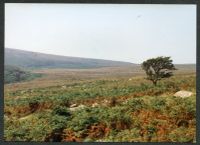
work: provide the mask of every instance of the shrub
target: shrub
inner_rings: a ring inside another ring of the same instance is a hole
[[[34,99],[29,102],[29,107],[32,114],[34,112],[38,109],[39,105],[40,105],[38,100]]]
[[[7,83],[14,83],[23,81],[27,81],[43,76],[40,74],[34,74],[19,67],[10,65],[5,65],[4,74],[4,79],[5,77],[4,82]]]
[[[66,127],[67,125],[67,121],[68,123],[69,118],[67,118],[64,116],[55,115],[51,117],[50,123],[52,130],[58,129],[62,129]]]
[[[61,99],[61,103],[60,104],[61,106],[70,107],[70,99],[65,97],[66,98]]]
[[[185,109],[188,116],[188,117],[195,118],[196,118],[196,101],[195,97],[191,97],[189,98],[185,98],[184,100],[184,104],[183,104]]]
[[[98,123],[99,121],[98,117],[92,115],[90,111],[88,109],[86,110],[81,110],[75,113],[77,114],[74,114],[72,119],[71,119],[69,123],[68,121],[68,127],[75,131],[83,131],[87,129],[87,128],[95,123]]]
[[[54,108],[52,112],[53,115],[58,115],[67,117],[71,116],[71,114],[69,110],[65,107],[62,106],[58,106]]]
[[[178,82],[170,81],[166,81],[164,85],[165,85],[166,89],[166,91],[175,92],[179,91],[180,90],[179,86],[180,85],[176,83]]]
[[[112,97],[109,103],[110,106],[112,107],[116,105],[117,104],[117,100],[116,97]]]
[[[132,121],[132,119],[129,112],[125,109],[127,108],[119,107],[115,107],[109,111],[108,121],[109,125],[112,129],[120,130],[123,129],[127,129],[131,127],[133,119]]]
[[[172,107],[167,111],[170,117],[178,119],[184,118],[182,119],[191,119],[196,117],[196,101],[195,97],[183,98],[179,98],[178,97],[171,99],[169,102],[169,106],[174,106]]]
[[[166,106],[166,102],[165,99],[156,97],[156,98],[151,99],[150,103],[150,107],[154,110],[157,111],[163,111],[164,110]]]
[[[157,129],[156,126],[155,126],[151,124],[150,124],[145,127],[146,133],[144,137],[145,137],[145,141],[149,142],[152,141],[153,138],[156,137],[156,133]]]
[[[140,111],[142,109],[146,108],[146,104],[145,104],[144,100],[136,98],[133,99],[129,101],[128,101],[127,105],[130,107],[131,111]]]
[[[107,140],[113,142],[136,142],[140,141],[140,133],[139,135],[140,130],[134,128],[129,130],[128,129],[120,131],[121,132],[113,131],[109,134],[110,135],[106,137]]]
[[[192,134],[191,130],[188,129],[183,127],[179,127],[181,128],[174,129],[171,133],[170,131],[168,138],[169,136],[169,139],[173,142],[193,142],[194,138],[193,134],[192,136],[191,134]],[[194,131],[193,129],[192,131]]]

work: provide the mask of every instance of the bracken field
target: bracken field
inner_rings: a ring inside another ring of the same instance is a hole
[[[5,104],[4,109],[4,137],[5,141],[38,141],[77,142],[196,142],[196,75],[195,70],[181,68],[176,71],[173,77],[162,80],[155,86],[149,81],[144,78],[146,77],[139,65],[138,68],[119,68],[115,67],[111,68],[83,69],[49,69],[33,70],[34,73],[44,74],[40,77],[33,80],[17,83],[5,84],[4,91]],[[174,93],[181,90],[184,90],[193,92],[193,96],[185,98],[175,97]]]

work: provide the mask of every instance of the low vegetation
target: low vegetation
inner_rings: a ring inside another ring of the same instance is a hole
[[[91,142],[195,142],[196,132],[196,87],[195,83],[196,77],[195,73],[186,75],[175,75],[170,78],[159,81],[156,86],[142,77],[127,78],[127,77],[103,79],[96,79],[78,82],[72,82],[65,85],[58,85],[41,88],[10,90],[6,89],[5,94],[4,136],[6,141],[36,141]],[[173,94],[180,90],[187,90],[193,92],[193,96],[186,98],[174,97]],[[84,106],[80,109],[72,110],[73,106]]]
[[[25,81],[29,81],[42,76],[41,74],[37,74],[31,73],[28,71],[26,71],[21,68],[15,66],[9,65],[5,65],[4,74],[4,81],[6,84],[11,83],[13,83]]]

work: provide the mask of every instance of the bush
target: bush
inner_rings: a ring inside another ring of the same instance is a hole
[[[131,111],[140,111],[142,109],[146,108],[147,106],[144,101],[144,100],[136,98],[133,99],[129,101],[128,101],[127,105],[130,107]]]
[[[146,125],[147,135],[148,141],[151,141],[152,138],[156,136],[156,132],[157,130],[156,126],[152,125],[148,125],[147,127]]]
[[[113,131],[109,134],[110,135],[106,137],[106,140],[112,142],[139,142],[140,140],[140,133],[139,135],[140,130],[134,128],[129,130],[128,129],[120,131],[121,132]]]
[[[70,99],[65,97],[66,98],[62,98],[61,101],[60,105],[66,107],[70,107]]]
[[[39,107],[40,104],[38,100],[36,99],[34,99],[29,102],[29,106],[31,113],[35,112]]]
[[[191,134],[192,134],[191,130],[188,129],[183,127],[179,127],[181,128],[178,128],[169,133],[169,139],[173,142],[193,142],[194,138],[193,134],[192,136]],[[192,131],[194,131],[193,129]]]
[[[31,73],[28,71],[26,71],[21,68],[16,66],[6,65],[5,64],[4,75],[4,79],[5,77],[4,82],[7,83],[12,83],[24,81],[28,81],[42,76],[42,74],[35,74]]]
[[[110,106],[112,107],[116,105],[117,104],[117,100],[116,97],[112,97],[109,103]]]
[[[112,129],[120,130],[123,129],[127,129],[131,127],[133,119],[132,121],[132,119],[129,112],[125,109],[127,108],[119,107],[115,107],[113,108],[109,111],[109,115],[107,119],[108,122],[107,122]]]
[[[180,90],[179,86],[180,85],[176,83],[178,82],[168,81],[166,82],[164,83],[166,84],[164,84],[166,88],[166,91],[175,92],[176,92]]]
[[[171,99],[169,102],[169,106],[174,106],[172,107],[167,111],[170,117],[178,119],[191,119],[196,117],[196,101],[195,97],[183,98],[178,98],[178,97]]]
[[[72,115],[71,114],[69,110],[65,107],[61,106],[58,106],[54,108],[52,112],[53,115],[56,115],[68,117]]]
[[[90,111],[88,109],[86,110],[82,110],[78,112],[76,112],[76,115],[75,113],[73,117],[70,121],[69,123],[68,121],[68,127],[75,131],[84,131],[90,126],[94,124],[99,122],[99,121],[98,117],[92,115]]]
[[[52,130],[60,129],[64,129],[67,125],[67,120],[68,122],[69,118],[67,118],[64,116],[55,115],[53,116],[52,117],[50,121],[51,126]]]
[[[163,111],[165,109],[166,105],[166,100],[165,99],[156,97],[156,98],[151,99],[150,104],[150,106],[153,110],[158,111]]]

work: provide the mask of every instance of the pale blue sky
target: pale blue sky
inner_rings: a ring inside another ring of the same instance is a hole
[[[59,55],[83,57],[125,61],[136,63],[141,63],[146,59],[158,56],[171,56],[175,63],[196,63],[196,5],[137,5],[125,4],[121,5],[117,4],[5,4],[5,47]]]

